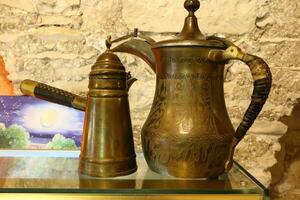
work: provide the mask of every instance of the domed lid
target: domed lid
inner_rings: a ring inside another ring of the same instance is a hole
[[[97,70],[104,70],[102,69],[109,70],[118,70],[125,71],[125,69],[118,56],[115,54],[109,49],[108,49],[98,57],[95,63],[92,67],[92,71]]]
[[[194,13],[200,8],[200,4],[199,0],[186,0],[184,4],[185,9],[189,12],[188,16],[185,18],[185,22],[182,30],[180,34],[174,39],[162,41],[158,42],[153,45],[153,48],[167,47],[180,46],[201,46],[206,47],[221,48],[223,49],[227,47],[223,44],[223,42],[216,40],[207,40],[206,38],[201,32],[198,26],[198,22],[196,17]]]

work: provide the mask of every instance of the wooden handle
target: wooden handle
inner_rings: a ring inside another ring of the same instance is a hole
[[[51,86],[31,80],[28,79],[21,82],[20,89],[21,90],[23,94],[35,97],[51,102],[63,105],[77,109],[81,110],[85,110],[85,102],[86,102],[85,98],[79,96],[71,93]]]

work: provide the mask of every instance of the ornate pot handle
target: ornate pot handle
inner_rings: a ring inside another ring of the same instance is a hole
[[[256,56],[244,53],[242,50],[229,41],[215,37],[211,37],[208,39],[214,39],[221,40],[226,46],[227,44],[227,49],[225,50],[214,49],[209,51],[208,57],[210,61],[217,62],[225,62],[232,59],[238,60],[242,61],[247,64],[250,69],[254,82],[254,87],[251,99],[251,102],[243,117],[242,121],[239,125],[233,136],[234,136],[231,146],[231,150],[229,156],[226,166],[227,171],[232,167],[233,155],[235,147],[244,136],[255,120],[260,112],[268,97],[271,88],[272,82],[272,77],[270,69],[266,63],[260,58]]]

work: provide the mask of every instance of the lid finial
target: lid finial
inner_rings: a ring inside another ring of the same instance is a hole
[[[186,0],[184,4],[185,10],[186,8],[187,12],[188,10],[190,15],[194,15],[194,12],[198,10],[200,8],[200,4],[199,0]]]
[[[202,34],[199,28],[197,17],[196,18],[195,12],[200,8],[200,4],[201,0],[186,0],[181,2],[184,7],[188,12],[188,14],[185,19],[183,27],[180,33],[173,39],[153,43],[152,48],[169,47],[207,47],[212,48],[227,49],[226,45],[222,42],[211,38],[207,38],[206,36]]]
[[[197,18],[194,13],[196,11],[200,8],[200,1],[198,0],[187,0],[184,2],[184,6],[185,8],[189,13],[185,20],[184,26],[179,36],[180,37],[183,39],[190,39],[195,40],[200,39],[198,40],[205,39],[204,35],[201,32],[198,25]]]

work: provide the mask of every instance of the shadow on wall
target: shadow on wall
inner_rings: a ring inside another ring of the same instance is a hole
[[[277,164],[270,168],[271,176],[272,174],[271,190],[271,194],[275,199],[300,200],[300,99],[298,99],[298,102],[294,108],[290,116],[284,116],[280,118],[281,122],[288,126],[287,133],[278,141],[281,145],[281,150],[276,153]]]
[[[5,68],[5,64],[3,59],[0,55],[0,95],[14,95],[14,93],[12,81],[10,81],[7,77],[9,74]]]

